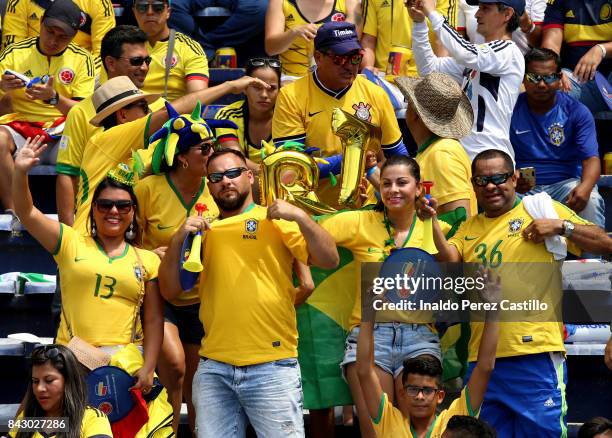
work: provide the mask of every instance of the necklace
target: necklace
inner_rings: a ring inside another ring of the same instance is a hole
[[[385,226],[388,235],[388,239],[383,242],[383,253],[381,261],[384,261],[390,254],[392,250],[397,248],[396,244],[393,230],[393,226],[387,215],[386,207],[384,210],[383,223]],[[416,211],[413,216],[412,222],[410,228],[406,237],[400,248],[404,248],[410,239],[415,226],[416,220]]]

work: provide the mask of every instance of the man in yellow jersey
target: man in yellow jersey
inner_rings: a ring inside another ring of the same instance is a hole
[[[91,52],[94,57],[97,72],[100,71],[102,63],[100,58],[101,42],[104,35],[115,26],[115,18],[113,5],[111,0],[75,0],[75,4],[81,9],[80,26],[73,42],[78,46]],[[40,34],[40,18],[53,2],[49,0],[9,0],[6,4],[6,13],[4,17],[2,33],[3,47]]]
[[[559,268],[554,262],[558,257],[547,250],[544,240],[562,235],[569,251],[578,255],[584,250],[593,253],[603,253],[607,250],[606,235],[602,229],[580,218],[575,212],[555,201],[549,200],[556,217],[534,219],[531,214],[539,216],[533,208],[533,199],[518,199],[515,192],[518,176],[510,156],[501,150],[486,150],[477,155],[472,164],[472,181],[479,205],[484,212],[468,219],[447,243],[434,216],[434,241],[439,251],[438,257],[441,261],[478,263],[496,270],[501,267],[510,269],[513,263],[521,263],[521,275],[534,279],[534,292],[560,287]],[[480,416],[495,428],[499,437],[558,437],[567,435],[565,387],[567,378],[561,322],[505,322],[500,325],[500,341],[498,346],[496,367],[491,378]],[[482,323],[472,323],[472,335],[469,347],[470,370],[474,369],[474,361],[483,330]],[[516,280],[504,281],[504,270],[500,270],[504,294],[510,292]],[[423,217],[435,215],[436,202],[432,200],[432,206],[424,206],[421,210]],[[550,266],[543,270],[544,262]]]
[[[200,316],[205,332],[200,351],[201,360],[193,382],[193,400],[196,411],[196,426],[198,437],[202,438],[244,435],[248,421],[252,424],[259,437],[304,437],[301,382],[297,354],[297,332],[292,267],[294,259],[325,268],[334,268],[338,263],[339,257],[332,238],[303,211],[279,199],[267,208],[254,204],[251,189],[254,178],[241,152],[231,149],[222,149],[209,157],[207,168],[210,191],[220,210],[220,219],[208,226],[203,219],[191,216],[173,238],[161,265],[160,278],[164,298],[171,299],[181,294],[178,271],[182,243],[188,233],[203,230],[202,272],[199,284]]]
[[[147,92],[160,94],[171,102],[183,95],[206,88],[208,84],[208,65],[206,56],[200,44],[189,37],[179,32],[174,33],[174,48],[171,58],[168,78],[166,82],[166,59],[172,34],[167,22],[170,15],[170,5],[168,0],[134,0],[133,11],[138,25],[147,35],[148,41],[146,47],[152,59],[143,90]]]
[[[6,209],[12,209],[13,203],[10,196],[13,167],[13,154],[24,144],[27,137],[33,137],[37,134],[43,134],[49,147],[45,160],[53,162],[58,148],[53,147],[65,116],[73,105],[93,93],[95,78],[94,63],[91,54],[71,42],[79,29],[81,13],[78,7],[70,0],[56,0],[45,12],[40,21],[40,36],[27,39],[9,46],[0,55],[0,72],[2,76],[0,83],[1,95],[10,94],[14,113],[0,117],[0,200]],[[19,74],[22,78],[8,72]]]
[[[71,109],[66,119],[65,126],[59,145],[56,167],[57,176],[56,185],[56,198],[59,221],[71,226],[74,222],[75,198],[78,187],[79,174],[85,145],[93,135],[103,130],[89,123],[96,113],[92,100],[94,96],[88,96]],[[128,76],[137,88],[142,88],[146,77],[151,59],[148,55],[145,45],[147,38],[143,31],[134,26],[122,25],[110,30],[103,38],[101,48],[101,56],[108,79],[119,76]],[[159,99],[151,104],[151,109],[155,111],[163,107],[163,99]]]
[[[430,194],[439,202],[438,213],[447,222],[457,227],[466,218],[477,213],[476,197],[470,182],[472,176],[469,157],[458,140],[469,134],[473,123],[473,112],[469,100],[461,88],[450,76],[440,73],[433,73],[423,78],[398,77],[395,81],[408,103],[406,114],[406,123],[418,146],[416,160],[420,167],[423,181],[434,181]]]
[[[330,164],[320,166],[322,179],[317,193],[322,201],[337,207],[339,187],[332,188],[328,177],[330,173],[339,173],[341,160],[341,143],[339,138],[332,133],[331,126],[332,111],[335,107],[339,107],[363,120],[380,126],[382,131],[381,143],[386,157],[398,153],[406,155],[406,151],[392,105],[384,90],[361,76],[356,76],[363,56],[354,24],[343,22],[328,22],[320,27],[315,38],[315,58],[317,70],[281,89],[275,109],[272,127],[272,136],[277,147],[287,141],[299,141],[310,147],[314,146],[321,149],[321,154]]]
[[[374,317],[375,313],[372,302],[364,304],[357,349],[357,371],[367,406],[376,434],[380,438],[414,438],[426,436],[439,438],[446,429],[449,421],[455,415],[477,417],[484,399],[488,383],[496,363],[496,350],[499,334],[498,309],[487,312],[481,341],[478,346],[478,358],[469,381],[458,399],[454,400],[448,408],[437,414],[437,408],[444,400],[445,392],[442,388],[442,378],[443,370],[439,359],[429,354],[410,355],[405,359],[401,379],[401,388],[397,392],[398,399],[395,408],[389,400],[389,395],[384,392],[377,374],[374,359]],[[492,288],[483,294],[486,302],[496,303],[499,292],[494,280],[487,284]]]
[[[96,126],[101,126],[105,129],[89,140],[85,147],[82,158],[79,188],[76,200],[77,206],[73,228],[86,233],[87,214],[90,210],[91,196],[96,187],[104,178],[107,172],[119,163],[128,161],[133,151],[148,148],[150,134],[158,130],[170,118],[166,107],[151,114],[147,104],[158,99],[159,95],[146,94],[139,90],[127,76],[119,76],[109,80],[95,91],[93,98],[96,115],[89,121]],[[269,85],[258,79],[246,76],[236,80],[229,81],[217,86],[190,93],[178,99],[172,104],[178,113],[190,113],[198,103],[207,104],[229,93],[242,93],[248,86],[256,84],[266,87]],[[150,151],[143,151],[140,155],[146,165],[151,159]]]
[[[403,0],[364,0],[362,5],[364,13],[363,22],[363,31],[361,42],[364,49],[364,59],[361,68],[375,69],[392,76],[402,75],[407,76],[418,76],[416,64],[412,56],[412,21],[409,16]],[[436,0],[436,10],[447,19],[450,25],[454,28],[457,17],[457,6],[458,0]],[[441,44],[431,44],[439,56],[443,55]],[[430,40],[435,41],[435,35],[431,31]]]

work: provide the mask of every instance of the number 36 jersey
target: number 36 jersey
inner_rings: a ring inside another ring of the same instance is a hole
[[[57,337],[57,343],[66,345],[73,336],[78,336],[94,346],[124,345],[131,342],[133,324],[139,310],[137,308],[141,290],[140,277],[146,282],[157,278],[160,259],[152,252],[135,248],[128,243],[120,256],[109,257],[92,237],[81,235],[71,227],[61,224],[60,236],[53,255],[59,267],[63,310]],[[136,343],[142,341],[142,329],[139,319],[136,329]],[[136,250],[141,259],[142,267],[139,262]]]
[[[535,243],[524,238],[522,232],[534,221],[518,199],[513,208],[505,214],[493,218],[487,217],[482,213],[470,218],[460,226],[456,234],[449,240],[449,244],[455,246],[461,255],[464,263],[478,263],[499,272],[502,278],[502,298],[517,301],[516,296],[528,296],[535,299],[548,291],[555,293],[551,288],[561,288],[560,267],[556,265],[553,256],[546,248],[544,243]],[[558,322],[526,322],[526,312],[514,312],[511,320],[516,322],[500,322],[500,332],[497,350],[497,357],[506,357],[564,350],[562,335],[562,324]],[[483,323],[471,323],[472,334],[469,346],[469,361],[475,361],[483,329]],[[560,220],[569,220],[576,224],[587,225],[591,224],[560,203],[552,201]],[[580,249],[569,240],[566,240],[569,252],[580,255]],[[521,282],[510,274],[520,275]],[[503,321],[508,315],[502,309]],[[519,285],[521,290],[508,290]],[[509,263],[503,270],[497,270],[502,266]]]

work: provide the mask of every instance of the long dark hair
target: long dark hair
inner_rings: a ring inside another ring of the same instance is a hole
[[[131,241],[127,239],[125,240],[135,247],[140,240],[141,233],[138,222],[138,201],[133,189],[131,186],[121,183],[107,176],[96,188],[93,195],[88,220],[87,228],[90,235],[95,238],[92,233],[92,226],[94,223],[94,218],[93,211],[95,202],[98,198],[103,190],[107,188],[114,188],[126,191],[130,196],[134,208],[133,229],[136,234],[136,238]]]
[[[57,433],[56,438],[79,438],[81,434],[81,427],[87,403],[87,389],[82,367],[72,352],[66,346],[55,344],[36,348],[32,353],[30,373],[31,377],[33,367],[43,365],[48,363],[64,377],[64,395],[62,405],[62,416],[69,419],[68,431],[64,433]],[[37,401],[33,391],[32,379],[30,378],[26,393],[17,414],[23,414],[23,418],[38,417],[45,417],[46,413]],[[18,431],[15,438],[31,438],[35,432],[28,432]]]
[[[400,165],[408,167],[410,175],[415,178],[416,182],[419,183],[421,178],[420,173],[420,167],[418,163],[413,158],[403,155],[398,154],[387,158],[381,167],[380,171],[380,175],[381,183],[382,185],[382,176],[386,168],[392,166]],[[384,211],[385,207],[381,198],[374,208],[374,210],[380,212]]]

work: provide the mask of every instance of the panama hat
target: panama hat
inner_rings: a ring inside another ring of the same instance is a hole
[[[435,72],[422,78],[404,77],[396,77],[395,83],[406,98],[429,130],[440,137],[458,139],[467,136],[471,131],[474,119],[472,107],[469,100],[458,84],[448,75]]]
[[[136,101],[143,99],[149,104],[160,98],[160,94],[152,94],[144,93],[134,85],[132,81],[126,76],[119,76],[108,80],[95,91],[92,99],[96,114],[90,121],[93,126],[99,126],[104,119],[118,110]]]

